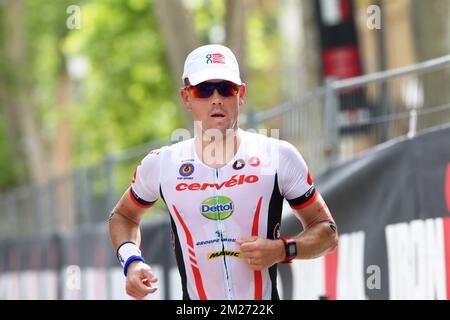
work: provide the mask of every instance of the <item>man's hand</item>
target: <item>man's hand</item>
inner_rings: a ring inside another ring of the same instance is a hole
[[[282,240],[276,240],[264,239],[256,237],[250,237],[241,239],[235,241],[240,246],[241,258],[245,259],[248,267],[254,270],[261,270],[270,267],[275,264],[279,262],[283,261],[285,254],[284,245]]]
[[[151,268],[146,264],[141,261],[137,261],[131,263],[128,267],[126,281],[126,293],[134,298],[139,300],[143,300],[147,295],[155,292],[158,288],[155,284],[158,280],[153,274]]]

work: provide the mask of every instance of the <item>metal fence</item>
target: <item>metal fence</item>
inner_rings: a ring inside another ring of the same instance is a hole
[[[242,121],[240,121],[242,127],[247,129],[252,128],[257,129],[279,129],[279,138],[290,142],[295,145],[302,154],[313,172],[318,172],[326,166],[324,154],[326,151],[326,124],[324,116],[326,114],[325,107],[325,88],[318,88],[317,90],[287,102],[275,108],[266,111],[258,112],[250,112],[244,115]]]
[[[421,130],[450,122],[450,55],[415,65],[345,80],[327,79],[323,87],[267,111],[252,111],[241,115],[240,124],[244,129],[279,129],[279,138],[291,142],[299,149],[315,175],[337,161],[344,161],[376,145],[394,138],[407,135],[412,136]],[[139,161],[151,150],[171,142],[169,141],[157,141],[121,152],[109,154],[101,163],[88,167],[78,168],[69,176],[52,179],[44,186],[26,186],[0,194],[0,239],[11,238],[15,239],[68,230],[78,227],[86,227],[94,223],[106,220],[108,214],[129,184],[131,175]]]
[[[336,101],[338,116],[337,126],[331,131],[335,136],[330,137],[334,147],[331,155],[332,159],[349,159],[356,154],[382,142],[404,135],[413,136],[424,129],[450,122],[450,91],[448,86],[450,79],[450,56],[446,56],[416,65],[346,80],[336,81],[329,84],[333,97],[332,101]]]
[[[347,160],[376,145],[394,138],[407,135],[411,136],[422,130],[450,122],[450,55],[417,64],[401,68],[343,80],[326,79],[323,87],[271,110],[246,114],[245,119],[245,127],[280,127],[280,138],[287,140],[297,146],[311,167],[316,174],[337,161]]]

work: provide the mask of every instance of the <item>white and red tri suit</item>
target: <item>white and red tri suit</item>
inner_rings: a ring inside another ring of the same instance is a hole
[[[235,241],[241,238],[252,236],[270,239],[279,238],[283,199],[285,198],[294,209],[304,208],[315,201],[317,194],[307,166],[299,152],[288,142],[245,131],[239,129],[240,142],[237,152],[232,160],[222,168],[210,168],[199,159],[195,150],[194,139],[184,141],[150,152],[137,167],[130,191],[133,199],[138,206],[149,207],[159,198],[163,198],[169,210],[175,246],[175,253],[182,281],[183,299],[241,299],[245,300],[272,299],[279,299],[276,284],[276,265],[261,271],[255,271],[248,268],[244,260],[240,258],[239,248]]]

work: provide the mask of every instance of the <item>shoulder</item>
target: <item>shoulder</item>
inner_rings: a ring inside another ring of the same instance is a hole
[[[160,166],[161,159],[168,150],[169,146],[163,146],[157,149],[154,149],[148,152],[138,165],[138,171],[141,171],[141,174],[150,171],[158,170]]]
[[[160,161],[159,160],[159,159],[166,148],[166,146],[163,146],[163,147],[156,149],[154,149],[147,153],[147,154],[142,160],[140,164],[140,165],[145,164],[154,164]]]
[[[241,130],[240,136],[241,134],[243,144],[245,145],[245,149],[258,153],[266,151],[272,150],[274,145],[278,143],[276,138],[270,138],[267,134]]]
[[[289,141],[282,140],[277,137],[269,136],[268,134],[258,133],[247,131],[243,131],[243,135],[245,138],[246,142],[262,144],[266,145],[270,147],[274,147],[279,148],[280,151],[284,153],[289,153],[294,152],[299,153],[295,146],[288,142]]]
[[[180,160],[190,160],[194,159],[194,147],[193,149],[194,140],[192,137],[191,139],[180,141],[164,147],[161,153],[161,166],[168,168],[180,164]]]
[[[288,159],[293,157],[296,158],[302,158],[302,157],[299,151],[294,145],[287,141],[283,140],[277,140],[277,141],[273,143],[276,143],[281,157]]]
[[[309,169],[307,164],[303,157],[299,151],[294,145],[289,142],[282,140],[277,140],[273,142],[275,146],[275,154],[278,158],[278,171],[281,175],[286,177],[290,179],[294,177],[296,172],[298,175],[298,177],[303,177],[307,176]]]
[[[271,157],[275,158],[280,160],[280,162],[286,165],[293,162],[296,163],[299,159],[302,163],[304,161],[302,156],[298,149],[291,143],[285,140],[282,140],[275,137],[266,137],[266,143],[270,151]]]
[[[269,139],[267,135],[261,133],[257,133],[252,131],[248,131],[240,129],[240,131],[239,133],[244,140],[248,142],[256,141],[259,142],[264,143],[268,143],[269,141]]]
[[[164,147],[164,153],[182,153],[189,152],[193,149],[191,149],[194,142],[194,138],[190,138],[192,139],[183,140]]]
[[[154,162],[160,160],[160,159],[172,154],[176,153],[180,153],[189,152],[191,149],[193,141],[193,139],[189,139],[187,140],[186,140],[174,143],[174,144],[162,146],[161,148],[152,150],[147,154],[143,160],[143,161],[150,162]]]
[[[181,159],[193,159],[193,155],[192,148],[193,139],[189,139],[184,141],[178,142],[171,145],[166,145],[158,149],[153,150],[149,152],[141,162],[137,168],[141,168],[141,173],[149,176],[151,175],[155,176],[159,172],[163,172],[169,168],[174,166],[179,165]]]
[[[268,159],[274,164],[278,167],[282,162],[284,165],[288,164],[292,164],[297,163],[300,159],[300,162],[304,162],[303,157],[295,146],[289,142],[284,140],[278,139],[278,137],[268,136],[265,134],[244,131],[244,139],[246,147],[245,149],[249,151],[248,152],[260,154],[264,157]]]

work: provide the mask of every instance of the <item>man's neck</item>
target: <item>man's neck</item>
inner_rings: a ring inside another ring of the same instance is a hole
[[[240,141],[239,128],[232,130],[227,130],[226,134],[213,136],[209,135],[204,132],[200,135],[195,136],[197,153],[202,162],[211,167],[218,168],[225,166],[235,155],[237,152]]]

